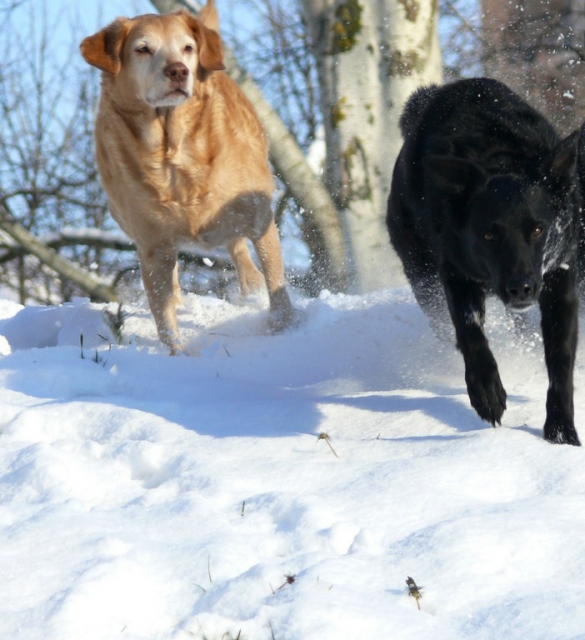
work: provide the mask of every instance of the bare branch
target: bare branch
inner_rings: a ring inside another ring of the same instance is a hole
[[[105,302],[116,301],[116,294],[111,287],[101,282],[75,264],[64,258],[42,243],[32,235],[21,225],[12,219],[10,213],[4,206],[0,206],[0,228],[12,237],[30,253],[59,274],[63,278],[76,284],[93,299]]]

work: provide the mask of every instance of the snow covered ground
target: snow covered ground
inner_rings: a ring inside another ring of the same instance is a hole
[[[253,305],[235,306],[213,298],[189,296],[179,318],[191,357],[170,358],[156,340],[153,321],[145,306],[134,309],[123,330],[127,345],[116,346],[102,319],[102,307],[82,300],[57,308],[26,307],[0,301],[0,512],[0,639],[61,640],[151,639],[174,640],[331,640],[552,639],[585,638],[585,450],[542,441],[547,382],[535,315],[530,335],[519,339],[496,303],[491,304],[489,334],[510,400],[501,429],[480,422],[466,396],[461,358],[450,345],[436,341],[408,289],[358,297],[326,294],[315,300],[295,300],[304,317],[300,326],[277,337],[262,334],[267,312]],[[580,347],[576,375],[576,422],[585,441],[584,357]],[[421,601],[408,596],[407,576],[423,587]]]

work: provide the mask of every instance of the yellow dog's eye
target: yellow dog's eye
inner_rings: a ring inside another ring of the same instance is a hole
[[[194,52],[194,48],[193,45],[186,45],[184,51],[187,53],[192,53]]]
[[[136,47],[136,52],[140,54],[151,54],[151,52],[148,46],[144,45],[137,48]]]

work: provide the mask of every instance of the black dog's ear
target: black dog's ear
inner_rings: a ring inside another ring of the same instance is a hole
[[[577,130],[561,141],[554,151],[550,162],[549,171],[553,180],[572,178],[575,172],[579,149],[579,145],[580,131]]]
[[[477,190],[487,184],[488,176],[481,166],[465,159],[448,156],[429,155],[423,158],[423,165],[437,188],[445,193],[452,194],[461,194],[465,192],[470,193]]]

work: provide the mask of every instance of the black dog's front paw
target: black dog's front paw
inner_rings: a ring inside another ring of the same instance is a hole
[[[552,443],[559,444],[567,444],[575,446],[581,446],[581,444],[572,419],[567,417],[563,420],[555,419],[547,417],[544,427],[544,439]]]
[[[466,370],[466,380],[468,393],[471,404],[481,418],[494,426],[501,423],[501,419],[506,408],[506,401],[507,395],[500,378],[496,363],[493,359],[486,358],[482,364]]]

